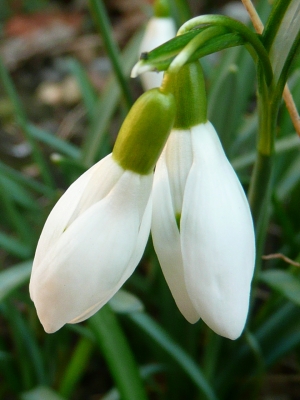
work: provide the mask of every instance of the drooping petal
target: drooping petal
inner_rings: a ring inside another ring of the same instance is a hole
[[[239,337],[244,327],[248,312],[251,281],[253,275],[255,255],[255,246],[253,225],[248,203],[245,194],[235,173],[225,155],[217,135],[212,125],[208,122],[192,128],[192,135],[194,162],[187,180],[185,191],[181,221],[181,240],[186,282],[189,293],[195,307],[206,324],[217,333],[231,339]]]
[[[149,200],[152,182],[152,175],[142,176],[126,170],[106,197],[90,207],[70,225],[45,255],[44,259],[32,274],[30,285],[30,293],[36,307],[38,315],[44,327],[47,332],[54,332],[68,322],[76,322],[85,318],[95,312],[111,298],[133,271],[138,261],[135,252],[141,257],[143,248],[145,247],[150,228],[149,210],[145,216],[145,209]],[[142,220],[144,215],[149,225],[141,229]],[[140,233],[143,239],[138,239]],[[136,263],[130,262],[132,258]]]
[[[195,309],[191,301],[185,285],[183,265],[181,251],[179,230],[176,221],[174,207],[172,203],[171,192],[167,166],[167,154],[168,150],[165,148],[157,164],[154,177],[153,194],[153,205],[152,224],[151,229],[154,247],[160,263],[163,273],[177,305],[180,311],[187,320],[191,323],[195,323],[199,318],[199,314]]]
[[[140,53],[150,51],[159,46],[165,42],[173,38],[176,34],[176,29],[175,24],[172,18],[168,17],[153,17],[148,22],[144,36],[140,46]],[[155,87],[159,87],[161,84],[163,76],[163,72],[155,73],[157,72],[146,72],[141,75],[141,79],[144,89],[145,90],[149,90]]]
[[[150,227],[151,223],[152,207],[152,199],[150,195],[150,197],[143,216],[138,235],[135,248],[131,257],[127,265],[124,269],[124,274],[121,281],[113,288],[108,296],[108,300],[104,302],[102,300],[91,307],[85,311],[85,312],[74,319],[69,321],[69,323],[78,323],[83,321],[87,319],[100,309],[110,298],[114,296],[119,289],[123,284],[131,275],[138,264],[143,254],[148,240]]]
[[[113,160],[111,154],[106,157],[94,165],[77,179],[67,190],[64,194],[58,201],[49,215],[45,224],[38,243],[33,264],[33,270],[40,264],[48,251],[54,245],[66,228],[76,217],[91,205],[103,198],[110,190],[123,173],[123,169]],[[101,176],[101,184],[98,183]]]

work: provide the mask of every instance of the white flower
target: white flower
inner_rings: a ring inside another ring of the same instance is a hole
[[[171,17],[152,17],[148,22],[144,35],[143,39],[140,46],[140,53],[148,52],[161,45],[171,39],[176,35],[176,29],[174,21]],[[146,72],[140,76],[141,80],[144,90],[148,90],[161,85],[163,76],[163,72]]]
[[[153,197],[152,233],[154,246],[169,287],[180,310],[187,320],[194,323],[200,316],[207,325],[217,333],[231,339],[239,337],[244,327],[248,312],[250,291],[255,259],[255,246],[253,224],[246,196],[234,171],[226,157],[216,132],[212,125],[208,122],[193,127],[187,130],[173,130],[169,138],[157,165],[154,178]]]
[[[96,164],[73,183],[57,203],[50,214],[43,229],[36,251],[30,283],[30,295],[35,304],[38,315],[46,331],[50,333],[59,329],[66,323],[76,323],[86,319],[102,307],[117,291],[133,272],[141,258],[149,235],[151,220],[151,191],[153,174],[143,175],[123,169],[114,161],[112,154],[108,156]]]

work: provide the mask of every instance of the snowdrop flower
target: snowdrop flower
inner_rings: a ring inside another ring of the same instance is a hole
[[[56,204],[46,222],[37,246],[30,283],[30,295],[35,304],[39,318],[46,332],[51,333],[61,328],[66,323],[76,323],[87,319],[103,306],[116,292],[132,273],[140,260],[147,242],[150,230],[152,206],[151,195],[153,176],[153,168],[170,132],[174,118],[175,109],[173,95],[160,92],[157,88],[142,95],[132,108],[122,126],[112,154],[97,163],[75,181]]]
[[[179,309],[189,322],[194,323],[200,318],[217,333],[231,339],[239,337],[244,327],[248,311],[250,290],[254,267],[255,253],[254,230],[248,203],[242,187],[224,152],[217,134],[211,123],[206,121],[206,108],[204,97],[200,95],[202,73],[198,62],[184,66],[178,75],[178,80],[175,88],[177,111],[175,127],[172,131],[156,167],[154,179],[153,196],[152,234],[154,246],[165,277]],[[198,92],[193,91],[193,87],[197,88]]]
[[[155,8],[155,15],[147,23],[143,39],[142,40],[139,51],[141,53],[148,52],[159,46],[164,43],[173,38],[176,34],[176,28],[174,20],[170,16],[169,10],[167,4],[160,4],[165,2],[156,1]],[[161,85],[163,77],[163,72],[145,72],[141,77],[142,85],[145,91]]]

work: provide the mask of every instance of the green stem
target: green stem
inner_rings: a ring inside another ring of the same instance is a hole
[[[226,32],[222,27],[216,27],[207,27],[204,31],[200,32],[197,36],[193,38],[175,58],[171,63],[167,72],[176,74],[180,69],[190,58],[196,51],[199,48],[209,40]]]
[[[89,319],[89,324],[95,336],[97,342],[103,355],[104,356],[123,400],[146,400],[147,398],[139,372],[131,350],[124,334],[114,313],[113,313],[108,305],[106,305],[97,313]]]
[[[119,53],[115,40],[114,40],[108,16],[102,0],[89,0],[91,12],[98,27],[100,31],[109,57],[112,63],[113,68],[124,96],[128,110],[133,103],[132,97],[127,80],[123,72],[121,65],[122,65]]]
[[[258,67],[258,104],[259,126],[257,150],[257,156],[250,183],[248,196],[251,209],[256,230],[257,244],[257,261],[256,276],[260,268],[260,262],[263,249],[263,245],[265,242],[267,219],[269,214],[269,208],[271,196],[271,183],[273,163],[273,157],[275,141],[276,125],[279,103],[274,101],[274,94],[271,87],[267,87],[264,80],[263,72],[260,65]]]
[[[172,13],[175,15],[176,19],[179,24],[183,24],[184,23],[192,17],[192,13],[189,5],[187,1],[185,0],[169,0],[171,4]]]
[[[185,23],[178,31],[177,35],[181,35],[201,25],[208,25],[221,26],[227,28],[231,30],[239,33],[252,46],[256,53],[264,70],[264,74],[267,84],[270,85],[272,81],[273,75],[272,67],[269,58],[268,54],[260,39],[258,35],[252,32],[250,29],[240,22],[225,16],[217,15],[201,15],[203,16],[196,17]],[[253,56],[252,52],[249,53]]]

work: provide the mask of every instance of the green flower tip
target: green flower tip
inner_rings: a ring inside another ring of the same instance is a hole
[[[166,88],[174,94],[176,103],[176,116],[174,124],[174,128],[179,129],[187,129],[202,123],[207,122],[207,106],[205,84],[202,68],[200,62],[196,61],[191,63],[185,64],[177,73],[165,73],[164,83]]]
[[[130,170],[143,175],[151,173],[159,157],[174,123],[175,115],[175,100],[172,93],[165,93],[157,87],[144,93],[134,104],[122,125],[113,150],[113,158],[125,169]]]
[[[170,17],[170,8],[168,0],[156,0],[154,3],[154,16],[160,18]]]

